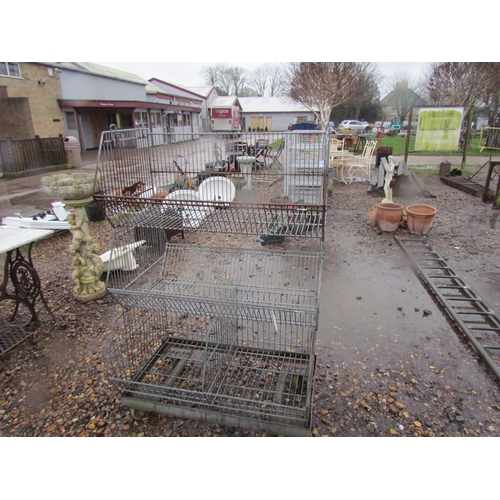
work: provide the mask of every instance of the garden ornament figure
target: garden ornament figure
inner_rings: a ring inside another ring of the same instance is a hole
[[[388,156],[388,164],[385,168],[386,172],[385,177],[384,189],[385,197],[382,201],[382,203],[393,203],[392,195],[392,191],[391,184],[393,178],[395,166],[394,161],[392,156]]]

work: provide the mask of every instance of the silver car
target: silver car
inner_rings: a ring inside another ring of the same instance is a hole
[[[348,129],[352,131],[352,132],[356,131],[357,132],[367,132],[371,131],[371,128],[367,122],[363,122],[356,120],[343,120],[339,126],[339,130],[343,130]]]

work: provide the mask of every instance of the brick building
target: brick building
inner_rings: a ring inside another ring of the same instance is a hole
[[[14,139],[31,138],[35,135],[42,137],[56,137],[60,135],[65,135],[65,126],[63,114],[58,102],[61,96],[60,74],[54,66],[45,63],[27,62],[12,63],[0,62],[0,140],[9,137]]]

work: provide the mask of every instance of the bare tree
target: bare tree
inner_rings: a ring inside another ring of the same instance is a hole
[[[366,71],[361,77],[362,81],[360,92],[350,102],[355,108],[354,118],[361,119],[360,115],[363,105],[369,104],[378,103],[379,99],[379,83],[382,79],[378,68],[374,68],[370,71]]]
[[[499,63],[491,62],[445,62],[441,63],[431,63],[427,72],[427,86],[431,99],[436,105],[445,106],[460,106],[465,108],[465,115],[468,116],[467,129],[463,137],[463,148],[462,169],[466,164],[467,148],[471,134],[471,124],[473,120],[474,107],[478,104],[487,102],[494,110],[495,116],[498,109],[499,79],[500,72]]]
[[[217,66],[204,66],[199,73],[199,74],[203,79],[204,83],[207,85],[213,86],[217,86],[218,82],[218,71]]]
[[[488,84],[482,96],[482,105],[483,109],[488,115],[488,126],[494,126],[499,112],[500,102],[500,63],[496,62],[490,63],[488,72],[489,74]]]
[[[500,102],[500,62],[461,62],[457,63],[432,63],[428,69],[427,76],[427,84],[430,96],[435,103],[439,105],[462,106],[466,108],[466,114],[472,106],[477,106],[488,114],[488,125],[493,125],[499,110]]]
[[[247,70],[241,67],[235,66],[230,66],[224,63],[220,63],[213,66],[207,66],[201,69],[200,75],[204,80],[205,84],[209,85],[213,85],[217,88],[219,93],[223,95],[239,95],[240,91],[244,88],[248,74]]]
[[[375,69],[373,63],[343,62],[303,62],[299,63],[289,63],[287,71],[288,94],[290,98],[303,104],[313,112],[323,127],[328,123],[332,109],[337,106],[354,100],[364,91],[366,82],[366,74]]]
[[[270,64],[266,63],[256,68],[250,75],[250,83],[255,92],[256,95],[261,97],[266,96],[272,97],[283,94],[283,81],[284,77],[282,68],[280,64]]]
[[[431,63],[427,71],[427,88],[430,97],[434,104],[442,106],[461,106],[466,108],[466,112],[480,100],[486,92],[486,89],[491,88],[495,73],[498,63],[476,62],[445,62],[443,63]]]
[[[285,76],[283,68],[281,64],[275,64],[269,66],[268,75],[268,93],[270,97],[278,96],[284,94],[286,90],[284,82],[284,78]]]
[[[253,87],[244,85],[239,92],[238,97],[259,97],[257,93],[254,89]]]
[[[228,70],[227,74],[230,85],[231,91],[231,95],[236,95],[236,96],[240,95],[241,89],[245,86],[246,80],[248,77],[248,71],[244,68],[236,66],[231,66]]]
[[[250,83],[257,95],[257,96],[262,97],[266,94],[268,83],[269,66],[266,64],[261,66],[260,66],[255,69],[250,76]]]

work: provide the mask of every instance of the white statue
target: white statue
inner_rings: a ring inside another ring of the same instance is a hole
[[[393,203],[392,194],[392,189],[390,186],[393,178],[395,166],[394,161],[392,156],[388,156],[388,164],[385,168],[386,173],[385,174],[385,178],[384,189],[385,197],[382,201],[382,203]]]

